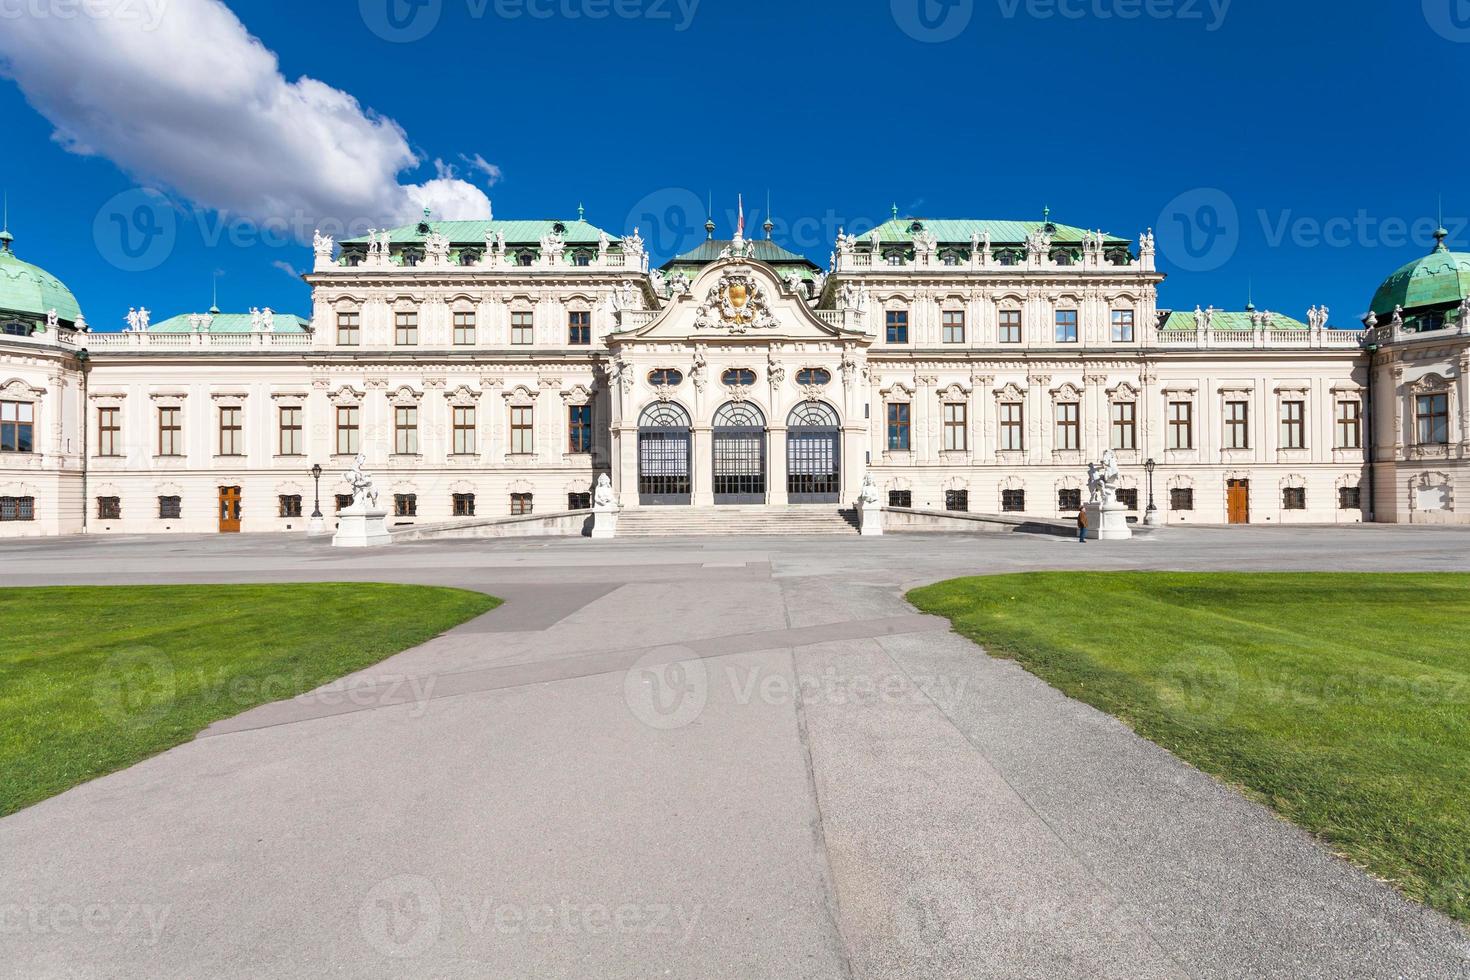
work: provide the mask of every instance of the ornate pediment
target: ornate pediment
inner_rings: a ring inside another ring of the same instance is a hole
[[[737,265],[729,268],[709,290],[703,304],[697,311],[694,325],[696,329],[724,329],[734,333],[743,333],[752,329],[776,329],[780,324],[771,309],[765,285],[745,266]]]

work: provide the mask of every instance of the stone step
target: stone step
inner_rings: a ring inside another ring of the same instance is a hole
[[[835,508],[729,507],[703,508],[679,507],[658,508],[648,507],[625,510],[619,518],[618,535],[626,537],[845,534],[856,533],[856,515]]]

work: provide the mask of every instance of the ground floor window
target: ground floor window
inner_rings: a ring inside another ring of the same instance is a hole
[[[1077,488],[1065,488],[1058,491],[1058,506],[1060,511],[1067,512],[1080,511],[1082,506],[1082,490]]]
[[[1025,490],[1002,490],[1002,512],[1020,513],[1025,511]]]
[[[452,512],[454,517],[471,517],[475,515],[475,493],[454,493],[452,497]]]
[[[158,499],[160,519],[179,519],[181,515],[181,496],[160,496]]]
[[[1354,510],[1361,509],[1361,489],[1358,485],[1339,488],[1339,508],[1343,510]]]
[[[591,492],[570,492],[568,495],[568,509],[573,511],[580,510],[588,510],[592,508]]]
[[[1192,488],[1173,488],[1170,492],[1170,505],[1172,510],[1181,511],[1192,511],[1194,507],[1194,493]]]
[[[512,516],[519,516],[530,515],[533,511],[533,493],[511,493],[510,498],[510,512]]]
[[[395,516],[400,517],[413,517],[417,515],[417,501],[416,494],[394,494]]]
[[[284,517],[302,517],[302,497],[298,495],[279,495],[279,516]]]
[[[0,498],[0,521],[34,521],[34,498],[29,496],[19,497],[7,496]]]
[[[945,492],[945,510],[955,512],[969,512],[969,498],[967,490],[951,490]]]
[[[1283,490],[1283,510],[1306,510],[1306,492],[1304,488],[1288,487]]]
[[[337,494],[335,497],[336,510],[339,512],[351,506],[353,499],[352,495],[348,494]]]
[[[894,490],[889,492],[888,499],[889,501],[888,506],[902,508],[912,508],[912,491],[906,490]]]
[[[1126,506],[1128,510],[1134,511],[1138,511],[1138,493],[1137,489],[1120,488],[1116,492],[1116,498],[1118,502]]]
[[[97,518],[103,520],[119,520],[121,516],[120,497],[97,497]]]

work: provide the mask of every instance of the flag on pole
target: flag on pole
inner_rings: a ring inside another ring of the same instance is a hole
[[[738,196],[738,214],[737,237],[744,239],[743,235],[745,223],[745,219],[743,209],[743,193]]]

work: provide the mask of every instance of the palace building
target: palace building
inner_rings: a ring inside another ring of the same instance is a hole
[[[1376,293],[1363,326],[1337,330],[1317,307],[1304,320],[1264,310],[1160,310],[1153,235],[1130,240],[1053,222],[898,218],[862,236],[840,235],[825,268],[764,238],[715,238],[653,270],[638,232],[623,237],[578,220],[424,221],[341,243],[316,241],[310,319],[268,311],[181,313],[154,323],[146,309],[129,311],[127,332],[91,331],[73,294],[53,275],[19,259],[7,230],[0,248],[0,535],[305,530],[318,488],[328,521],[348,491],[341,474],[363,453],[397,525],[517,519],[586,509],[596,477],[607,472],[624,509],[758,507],[791,514],[849,508],[869,472],[897,510],[1069,519],[1084,502],[1087,463],[1114,449],[1124,476],[1120,498],[1141,521],[1152,498],[1164,524],[1470,522],[1470,257],[1444,247],[1394,273]]]

